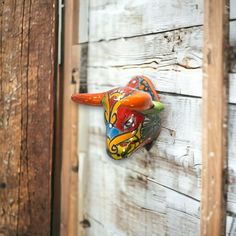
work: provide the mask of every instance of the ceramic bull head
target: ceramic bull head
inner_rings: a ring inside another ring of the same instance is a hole
[[[106,134],[107,152],[109,156],[116,160],[128,157],[137,149],[145,146],[148,151],[151,148],[152,144],[157,138],[160,132],[160,121],[159,112],[163,110],[164,107],[151,81],[147,77],[141,76],[133,77],[126,87],[121,87],[113,89],[103,93],[91,94],[76,94],[72,95],[72,100],[78,103],[96,106],[103,106],[105,111],[104,116],[106,128]]]

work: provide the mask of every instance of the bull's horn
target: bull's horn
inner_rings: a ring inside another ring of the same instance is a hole
[[[88,94],[86,93],[79,93],[72,95],[71,98],[73,101],[77,103],[90,105],[95,106],[101,106],[102,104],[102,100],[104,96],[105,93]]]
[[[121,104],[126,107],[128,107],[133,110],[140,111],[140,112],[143,111],[147,110],[153,107],[154,105],[152,101],[152,100],[151,96],[147,93],[139,91],[134,91],[131,95],[122,99]]]

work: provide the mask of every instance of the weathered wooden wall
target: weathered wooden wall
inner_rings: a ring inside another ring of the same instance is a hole
[[[51,206],[51,185],[52,163],[52,145],[53,103],[54,65],[55,61],[55,0],[18,0],[14,1],[6,0],[0,2],[0,46],[1,50],[0,59],[0,172],[0,235],[8,236],[21,235],[27,236],[38,235],[46,236],[50,234]]]
[[[116,86],[125,85],[132,76],[142,74],[150,77],[156,86],[166,107],[162,115],[163,126],[172,130],[163,129],[157,142],[150,152],[142,149],[130,159],[122,161],[113,161],[105,154],[105,132],[102,109],[96,108],[88,109],[89,119],[89,136],[87,141],[88,151],[80,154],[80,235],[120,235],[133,235],[137,236],[150,235],[200,235],[200,190],[201,181],[202,103],[201,99],[202,93],[203,4],[202,0],[169,1],[141,0],[90,0],[89,5],[84,3],[88,10],[88,18],[81,23],[88,25],[80,34],[82,66],[81,71],[81,79],[87,78],[89,92],[97,92],[106,90]],[[236,1],[231,0],[230,25],[231,65],[229,73],[230,79],[229,119],[228,130],[229,141],[228,150],[229,174],[227,231],[228,235],[236,235],[236,137],[236,68]],[[88,118],[85,118],[79,122],[88,122]],[[83,139],[83,133],[79,138]]]

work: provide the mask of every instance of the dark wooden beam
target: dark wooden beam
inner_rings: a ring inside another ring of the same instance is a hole
[[[0,44],[1,51],[0,60],[0,72],[1,76],[0,85],[0,235],[22,235],[26,236],[39,235],[45,236],[50,234],[51,206],[51,186],[52,164],[53,128],[54,73],[55,65],[55,26],[56,0],[18,0],[14,1],[6,0],[0,2],[0,33],[1,37]]]

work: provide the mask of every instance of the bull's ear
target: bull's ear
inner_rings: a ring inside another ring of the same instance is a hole
[[[105,94],[105,93],[88,94],[84,93],[78,93],[73,95],[72,94],[71,98],[74,102],[78,103],[83,104],[94,106],[102,106],[102,100]]]
[[[126,107],[131,108],[129,109],[135,110],[141,112],[149,109],[152,107],[153,107],[152,99],[150,95],[148,93],[136,90],[131,94],[132,95],[126,97],[121,100],[121,104]]]

